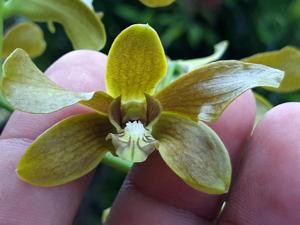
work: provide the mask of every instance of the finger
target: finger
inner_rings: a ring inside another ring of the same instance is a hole
[[[88,176],[66,185],[53,188],[42,188],[34,187],[23,182],[18,179],[14,171],[21,156],[34,138],[46,129],[65,117],[73,114],[82,113],[86,111],[83,107],[73,106],[55,113],[44,115],[35,115],[18,112],[13,114],[4,130],[0,143],[0,218],[1,224],[20,224],[41,225],[64,225],[71,224],[80,202],[89,182],[90,177]],[[51,66],[46,72],[50,78],[66,88],[74,90],[89,91],[103,88],[104,67],[106,58],[103,54],[90,51],[75,51],[64,56]]]
[[[255,130],[250,142],[249,147],[238,178],[232,189],[231,195],[226,208],[220,222],[220,225],[254,225],[261,224],[284,225],[299,224],[300,218],[300,162],[300,139],[300,121],[299,117],[300,111],[300,103],[288,103],[279,106],[268,112]]]
[[[157,153],[151,155],[147,161],[134,167],[115,202],[110,216],[106,225],[111,225],[120,224],[124,225],[139,224],[147,225],[154,224],[170,224],[174,225],[181,224],[206,224],[215,218],[219,211],[224,196],[210,195],[201,193],[191,188],[182,182],[165,164]],[[252,130],[255,113],[255,103],[251,91],[242,96],[227,109],[217,123],[212,126],[218,133],[223,140],[228,149],[235,166],[238,162],[241,152],[241,150]]]

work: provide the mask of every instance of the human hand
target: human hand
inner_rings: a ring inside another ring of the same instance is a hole
[[[232,188],[228,195],[208,195],[194,190],[185,184],[175,175],[168,168],[156,153],[152,154],[145,163],[136,165],[129,174],[112,209],[106,225],[204,225],[212,224],[217,216],[224,199],[227,199],[227,204],[218,224],[223,225],[297,225],[300,220],[300,155],[300,121],[299,117],[300,109],[300,103],[290,103],[279,106],[270,111],[256,128],[250,139],[255,113],[255,102],[251,93],[247,92],[230,105],[218,121],[212,126],[222,139],[229,150],[233,165],[234,176]],[[83,195],[86,190],[91,178],[91,174],[69,184],[53,188],[44,188],[34,187],[19,180],[14,172],[20,158],[32,140],[55,123],[64,118],[74,114],[88,112],[85,108],[78,106],[73,106],[55,113],[44,115],[35,115],[18,112],[13,114],[4,130],[0,140],[0,225],[71,225]],[[79,91],[89,91],[104,89],[104,71],[106,58],[103,54],[89,51],[77,51],[65,55],[47,70],[46,74],[57,83],[66,88]],[[99,77],[103,79],[99,84]],[[242,157],[241,166],[238,165]]]

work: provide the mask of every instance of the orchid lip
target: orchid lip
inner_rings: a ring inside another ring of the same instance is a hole
[[[156,148],[157,141],[153,138],[149,129],[145,128],[141,121],[132,121],[134,122],[128,121],[126,125],[122,132],[115,134],[110,133],[107,137],[107,139],[112,139],[112,143],[116,150],[116,154],[121,158],[128,161],[135,162],[144,162],[147,158]]]

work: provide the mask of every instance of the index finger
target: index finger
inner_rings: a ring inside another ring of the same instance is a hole
[[[21,156],[34,138],[60,120],[70,115],[87,112],[85,108],[78,106],[73,106],[57,112],[43,115],[35,115],[19,112],[13,113],[4,130],[0,140],[0,218],[1,224],[22,224],[24,223],[34,225],[62,225],[71,224],[82,197],[89,183],[90,177],[86,176],[76,181],[66,185],[53,188],[42,188],[34,187],[23,182],[18,179],[15,173],[15,169]],[[75,51],[64,56],[52,65],[46,72],[49,77],[60,85],[68,89],[79,91],[90,91],[104,89],[104,71],[106,60],[106,56],[100,53],[91,51]]]

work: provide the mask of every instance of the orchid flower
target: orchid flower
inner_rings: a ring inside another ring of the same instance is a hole
[[[255,63],[264,65],[281,70],[285,72],[285,76],[281,83],[280,88],[274,88],[270,87],[266,89],[276,92],[283,93],[288,92],[295,91],[300,89],[300,51],[298,48],[291,46],[287,46],[279,50],[270,51],[268,52],[258,53],[249,57],[242,59],[243,61],[251,63]]]
[[[37,0],[6,0],[4,6],[4,19],[14,16],[22,16],[34,22],[47,22],[50,31],[55,33],[55,28],[54,23],[58,23],[62,25],[73,46],[74,49],[86,49],[99,50],[104,47],[106,40],[106,35],[104,26],[101,20],[90,6],[91,6],[90,1],[74,0],[49,0],[45,1]],[[22,42],[17,44],[20,47],[26,47],[34,41],[27,36],[21,35],[21,29],[19,26],[18,32],[14,32],[15,35],[10,34],[10,39],[14,39],[14,44],[11,48],[15,46],[17,41],[23,37]],[[33,28],[33,24],[28,25],[21,27],[23,32],[27,27],[36,33],[37,28]]]
[[[145,5],[152,8],[160,7],[164,7],[170,5],[176,1],[174,0],[138,0],[141,2]]]
[[[56,186],[72,181],[86,174],[95,168],[103,159],[106,153],[110,153],[123,159],[135,163],[143,163],[152,152],[158,151],[164,161],[184,182],[196,189],[207,193],[220,194],[227,192],[231,181],[231,165],[229,156],[226,148],[218,136],[205,122],[211,122],[216,121],[226,107],[235,99],[244,92],[253,87],[262,86],[278,87],[283,77],[283,72],[266,66],[230,60],[211,63],[183,75],[162,90],[156,91],[157,86],[167,72],[167,60],[159,37],[153,28],[148,25],[137,24],[129,27],[120,33],[113,43],[108,55],[106,74],[106,83],[107,93],[101,91],[93,92],[74,92],[65,90],[46,77],[32,62],[27,54],[21,49],[15,50],[6,60],[3,67],[4,75],[2,83],[2,88],[6,98],[15,109],[26,112],[35,113],[50,113],[77,103],[92,108],[94,112],[69,117],[58,123],[39,136],[29,147],[18,164],[17,173],[20,179],[33,185],[44,186]]]

